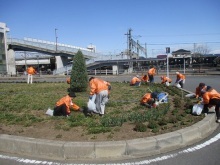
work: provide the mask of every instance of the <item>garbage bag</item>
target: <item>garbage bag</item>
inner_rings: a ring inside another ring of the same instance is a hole
[[[202,104],[196,104],[193,106],[192,113],[194,115],[201,115],[204,105]]]

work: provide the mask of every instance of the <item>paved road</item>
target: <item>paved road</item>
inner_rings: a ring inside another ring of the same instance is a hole
[[[213,87],[214,88],[218,91],[220,92],[220,75],[197,75],[199,76],[191,75],[187,75],[186,77],[186,81],[184,85],[184,89],[194,92],[199,83],[202,82]],[[103,76],[104,79],[111,82],[117,81],[121,82],[122,81],[130,81],[133,76],[131,75],[127,75],[123,76],[115,76],[107,77]],[[155,76],[155,82],[161,82],[160,77],[161,76]],[[170,77],[173,81],[173,83],[176,79],[176,77],[175,75],[171,75]]]
[[[136,164],[140,164],[163,165],[190,165],[194,164],[205,165],[209,164],[212,165],[216,165],[220,164],[220,155],[219,157],[220,151],[220,126],[212,135],[200,142],[189,147],[179,150],[164,154],[151,157],[146,157],[141,159],[137,159],[118,161],[105,160],[101,161],[66,161],[58,162],[60,161],[42,160],[37,160],[36,158],[26,157],[11,155],[0,154],[0,164],[5,165],[15,165],[38,164],[47,164],[45,165],[54,164],[58,165],[65,164],[72,165],[81,163],[86,164],[97,164],[101,163],[106,164],[112,164],[117,163],[118,165],[123,164],[131,165],[135,163]],[[201,82],[203,82],[213,87],[218,91],[220,91],[220,76],[192,76],[188,75],[186,81],[186,83],[184,88],[190,91],[194,91],[197,85]],[[110,77],[105,77],[105,79],[111,82],[114,81],[130,81],[132,76],[112,76]],[[155,76],[155,82],[160,82],[159,76]],[[175,76],[171,76],[172,79],[175,80]]]
[[[218,127],[216,131],[210,136],[200,142],[186,148],[185,148],[164,154],[159,155],[151,157],[147,157],[139,159],[134,159],[119,161],[104,160],[102,161],[72,161],[62,161],[40,160],[35,158],[18,156],[10,155],[0,154],[0,164],[3,165],[32,165],[30,164],[37,165],[65,165],[94,164],[107,164],[112,165],[110,164],[125,165],[147,165],[145,164],[154,165],[208,165],[206,164],[213,165],[219,165],[220,163],[220,155],[219,157],[220,151],[219,152],[220,146],[220,127]]]

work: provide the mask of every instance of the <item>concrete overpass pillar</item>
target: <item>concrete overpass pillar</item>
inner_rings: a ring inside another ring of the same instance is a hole
[[[15,54],[14,50],[11,49],[7,51],[7,70],[8,68],[7,73],[10,75],[16,75],[16,69],[15,65],[16,67],[15,60]]]
[[[68,58],[63,56],[56,56],[56,69],[62,68],[67,65],[68,65]]]
[[[113,75],[118,75],[118,66],[117,65],[113,65],[112,68]]]

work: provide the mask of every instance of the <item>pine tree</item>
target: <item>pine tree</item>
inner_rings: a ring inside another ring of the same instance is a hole
[[[76,92],[82,92],[87,90],[88,84],[88,76],[87,69],[84,56],[80,50],[79,50],[73,58],[73,62],[71,75],[71,79],[70,90]]]

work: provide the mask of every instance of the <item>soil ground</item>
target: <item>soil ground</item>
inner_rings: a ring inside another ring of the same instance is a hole
[[[148,127],[148,131],[144,132],[140,132],[134,131],[134,124],[130,123],[124,123],[121,127],[117,127],[113,128],[113,131],[105,133],[93,134],[87,134],[83,127],[74,127],[69,130],[65,131],[66,130],[58,129],[54,128],[54,127],[56,120],[52,120],[41,122],[36,123],[31,126],[27,127],[16,125],[6,125],[2,124],[0,127],[0,134],[5,134],[21,136],[35,138],[52,140],[67,141],[111,141],[124,140],[148,137],[158,135],[156,134],[161,134],[174,131],[193,124],[197,122],[202,119],[202,116],[193,116],[189,114],[189,117],[185,117],[188,118],[192,118],[193,122],[187,125],[176,124],[172,124],[168,123],[166,126],[166,129],[160,129],[158,133],[153,133]],[[47,117],[46,115],[41,112],[43,111],[35,111],[36,115],[43,117]],[[171,118],[171,114],[169,114],[170,116]]]

